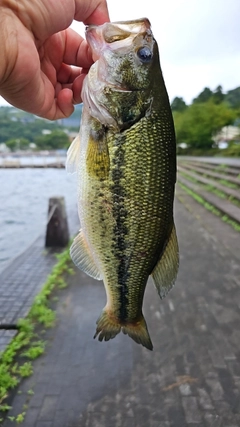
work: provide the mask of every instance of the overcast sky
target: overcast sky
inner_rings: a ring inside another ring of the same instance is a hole
[[[159,45],[161,64],[170,100],[177,96],[183,97],[188,104],[206,86],[215,89],[218,85],[222,85],[225,92],[240,85],[240,0],[167,0],[163,1],[151,0],[108,0],[111,21],[133,19],[146,17],[151,21],[153,33]],[[74,22],[72,27],[83,35],[85,30],[82,24]]]

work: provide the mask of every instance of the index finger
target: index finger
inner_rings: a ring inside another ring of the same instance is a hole
[[[64,32],[66,33],[65,46],[64,51],[63,62],[70,65],[73,65],[87,69],[91,66],[93,62],[92,57],[91,50],[86,40],[73,30],[74,29],[69,28]]]
[[[107,3],[106,0],[96,0],[88,1],[86,6],[84,8],[83,1],[81,0],[75,0],[76,2],[76,6],[74,19],[81,21],[85,24],[87,25],[91,24],[96,25],[100,25],[110,21],[110,20]]]

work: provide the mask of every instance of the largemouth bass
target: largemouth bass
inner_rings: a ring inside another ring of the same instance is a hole
[[[67,170],[78,172],[78,205],[81,228],[71,247],[71,255],[74,262],[78,267],[93,278],[104,281],[107,297],[107,303],[97,322],[96,336],[100,341],[112,339],[121,331],[152,351],[153,347],[142,311],[142,304],[147,281],[150,274],[162,299],[173,286],[178,271],[178,246],[173,217],[174,190],[176,178],[176,155],[174,126],[169,101],[160,66],[157,44],[153,36],[148,18],[132,21],[109,23],[99,26],[89,26],[86,30],[86,37],[92,49],[95,62],[90,69],[82,88],[83,111],[79,137],[74,141],[68,151]]]

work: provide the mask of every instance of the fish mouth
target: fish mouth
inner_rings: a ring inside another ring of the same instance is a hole
[[[107,22],[101,25],[90,24],[86,26],[85,30],[86,32],[87,33],[93,29],[99,28],[103,28],[105,26],[117,26],[122,28],[123,29],[125,28],[128,32],[131,28],[135,28],[135,32],[139,32],[140,31],[136,28],[138,27],[139,29],[139,26],[143,27],[150,29],[151,25],[151,24],[148,18],[144,17],[145,18],[141,18],[134,20],[121,21]]]
[[[86,39],[90,46],[91,47],[93,60],[95,62],[100,58],[101,52],[105,49],[112,49],[116,48],[116,44],[117,42],[118,48],[123,47],[131,46],[133,40],[137,35],[146,33],[151,35],[151,26],[150,21],[146,18],[142,18],[140,19],[125,21],[107,22],[101,25],[88,25],[85,30]]]

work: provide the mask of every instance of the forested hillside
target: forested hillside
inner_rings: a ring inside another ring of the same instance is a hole
[[[207,87],[194,99],[190,105],[186,104],[183,98],[177,97],[172,101],[171,105],[173,113],[177,139],[178,153],[193,154],[200,154],[208,152],[210,154],[219,150],[214,141],[215,137],[223,127],[231,125],[239,126],[240,122],[240,86],[234,89],[224,93],[220,85],[213,91]],[[226,154],[230,151],[236,155],[240,155],[240,151],[239,138],[237,137],[230,143],[226,153],[223,149],[221,154]]]

